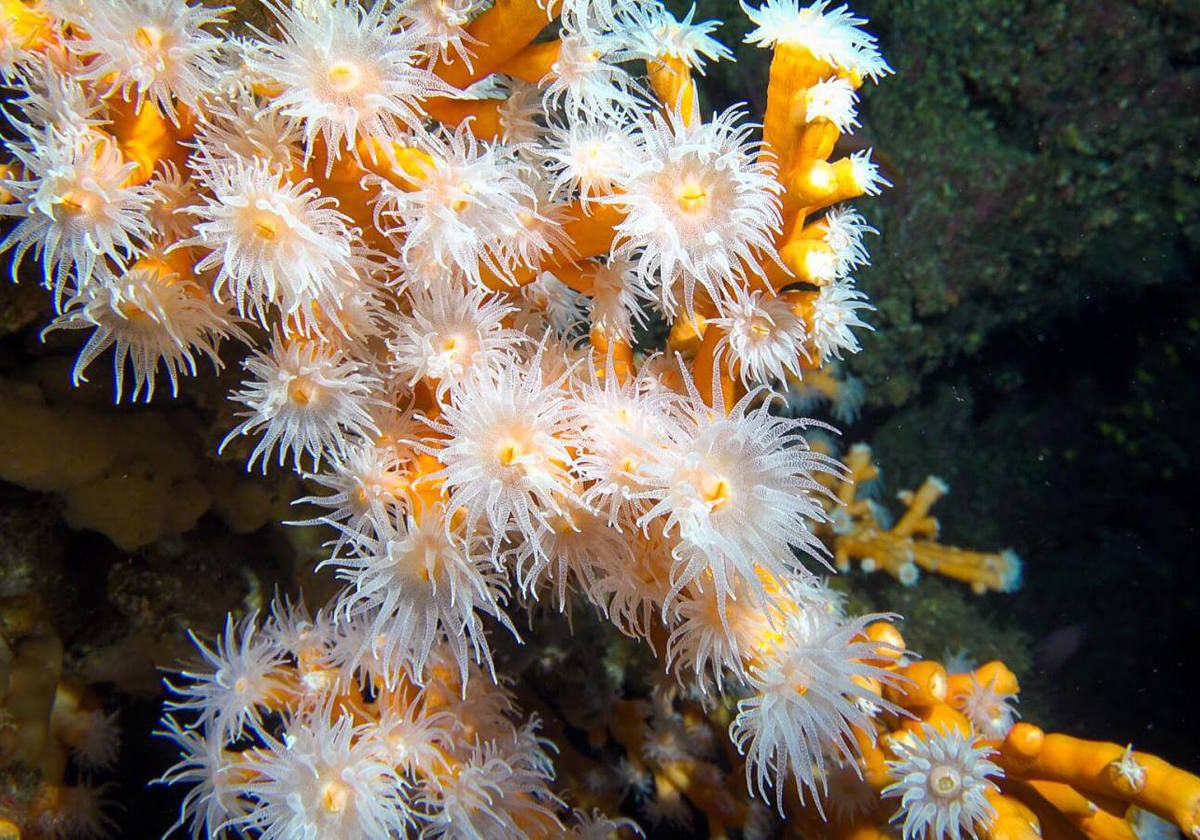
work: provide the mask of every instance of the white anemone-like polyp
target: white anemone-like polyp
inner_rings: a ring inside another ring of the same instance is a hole
[[[238,774],[241,769],[233,753],[225,749],[225,741],[203,727],[181,724],[171,714],[163,716],[162,727],[153,734],[170,740],[178,751],[178,759],[156,782],[188,787],[180,805],[177,819],[168,830],[169,835],[186,825],[192,840],[218,836],[229,817],[247,812],[246,803],[239,796],[240,788]]]
[[[858,310],[874,311],[874,307],[867,301],[867,296],[856,288],[851,278],[845,278],[821,286],[812,305],[811,339],[822,363],[827,363],[833,359],[842,359],[842,352],[855,353],[862,348],[853,329],[862,328],[869,330],[875,329],[859,317]]]
[[[279,23],[282,35],[278,41],[268,41],[246,57],[250,71],[274,80],[281,92],[270,100],[268,108],[301,123],[309,157],[319,136],[328,151],[326,170],[346,147],[358,158],[358,140],[400,141],[406,132],[421,129],[424,119],[419,100],[432,96],[454,96],[454,90],[422,65],[426,57],[425,34],[420,27],[406,26],[399,5],[377,0],[366,4],[343,1],[297,4],[269,0],[268,4]]]
[[[831,0],[819,0],[804,8],[800,7],[799,0],[768,0],[758,9],[743,4],[743,9],[756,27],[746,37],[746,42],[768,47],[779,45],[808,50],[814,57],[835,67],[865,78],[878,78],[893,72],[878,50],[876,38],[861,28],[867,21],[854,15],[845,4],[830,11]]]
[[[347,357],[332,344],[316,340],[274,338],[267,353],[259,352],[244,361],[243,366],[250,376],[231,398],[247,407],[243,421],[226,436],[219,447],[220,452],[236,437],[261,431],[261,437],[248,458],[247,468],[252,469],[261,458],[263,472],[274,448],[279,447],[278,463],[281,467],[290,452],[297,472],[301,470],[301,457],[305,452],[312,458],[314,470],[327,453],[340,453],[355,440],[378,434],[378,428],[367,409],[377,401],[372,395],[383,389],[380,380],[363,364]]]
[[[235,157],[266,162],[272,167],[287,171],[299,166],[303,155],[301,144],[302,135],[296,122],[276,112],[264,110],[252,91],[247,88],[238,88],[227,98],[215,99],[208,110],[198,115],[196,129],[203,150],[221,151],[221,157]]]
[[[410,311],[396,317],[394,338],[388,342],[390,360],[397,374],[412,386],[423,379],[434,385],[439,399],[445,399],[450,385],[463,380],[469,370],[476,366],[494,369],[501,367],[510,354],[529,340],[523,332],[504,328],[503,320],[515,310],[501,298],[487,295],[477,287],[464,288],[444,282],[426,289],[414,288],[408,296]]]
[[[512,221],[536,204],[536,196],[521,175],[524,167],[510,150],[477,141],[465,125],[455,130],[422,136],[419,143],[430,155],[429,162],[404,190],[383,179],[367,179],[380,187],[380,197],[375,207],[376,225],[392,238],[406,265],[424,277],[456,269],[477,286],[482,284],[481,270],[485,268],[503,278],[511,272],[502,243],[512,240]]]
[[[748,586],[739,583],[731,597],[722,602],[712,591],[694,592],[685,588],[671,616],[674,623],[666,648],[667,666],[682,681],[691,673],[703,693],[714,687],[719,692],[723,690],[725,673],[730,672],[744,679],[743,656],[771,634],[772,622],[779,620],[779,616],[755,604]]]
[[[323,194],[307,180],[292,182],[283,170],[267,161],[231,157],[207,160],[198,171],[206,190],[203,205],[193,205],[186,211],[197,219],[194,237],[182,242],[180,246],[197,246],[210,252],[196,265],[197,273],[217,268],[214,291],[219,300],[224,291],[232,295],[240,313],[267,325],[273,304],[287,317],[318,299],[337,299],[348,275],[352,274],[352,238],[348,218],[336,209],[336,200]]]
[[[965,735],[953,726],[941,730],[924,723],[919,733],[893,740],[893,749],[898,758],[888,762],[889,774],[895,781],[881,792],[885,798],[900,798],[900,808],[892,818],[893,823],[903,822],[903,840],[960,840],[963,836],[978,837],[995,816],[995,810],[986,795],[999,789],[993,779],[1004,777],[1003,770],[988,759],[995,751],[976,740],[975,734]]]
[[[488,552],[479,550],[478,541],[447,525],[444,507],[437,506],[396,517],[392,525],[381,527],[377,537],[361,537],[353,542],[350,549],[324,562],[335,567],[337,576],[350,584],[340,595],[335,612],[341,617],[361,624],[366,630],[357,660],[370,659],[390,684],[405,674],[423,682],[432,648],[445,641],[458,664],[461,677],[466,680],[469,659],[486,664],[491,671],[491,654],[481,617],[486,613],[515,634],[515,629],[501,607],[508,594],[506,577],[491,561]]]
[[[510,527],[517,530],[521,538],[535,542],[540,532],[551,528],[550,515],[560,513],[566,500],[577,500],[571,470],[571,446],[578,446],[572,402],[562,388],[563,381],[543,382],[541,351],[530,363],[511,359],[498,371],[476,368],[451,391],[451,398],[438,419],[425,420],[436,435],[427,442],[427,450],[445,465],[434,477],[442,481],[449,511],[464,510],[468,533],[476,534],[484,523],[491,532],[494,555]]]
[[[624,209],[626,216],[616,227],[615,255],[633,257],[644,277],[660,276],[660,304],[669,315],[679,308],[674,294],[677,283],[683,288],[683,307],[690,312],[697,283],[719,302],[746,276],[761,273],[763,256],[773,252],[772,240],[781,223],[778,183],[773,164],[758,154],[758,143],[751,138],[753,126],[742,121],[744,113],[733,107],[708,122],[689,123],[676,111],[649,117],[640,126],[642,146],[623,185],[624,192],[601,199]]]
[[[766,601],[760,573],[784,580],[804,570],[796,553],[824,559],[826,551],[811,527],[827,518],[820,498],[830,493],[815,477],[820,473],[839,475],[841,468],[834,459],[810,450],[802,434],[809,422],[773,416],[761,398],[766,389],[753,389],[726,414],[712,408],[694,391],[682,418],[668,428],[672,444],[642,468],[643,495],[654,503],[638,520],[641,528],[658,519],[666,532],[679,538],[672,552],[674,558],[672,596],[694,580],[713,587],[720,602],[733,593],[739,580],[749,582],[760,603]]]
[[[693,4],[681,21],[662,6],[631,5],[621,10],[627,15],[625,34],[634,42],[634,50],[650,61],[667,59],[679,62],[702,75],[707,61],[731,60],[734,54],[724,45],[710,35],[721,26],[720,21],[713,20],[694,23],[696,8]]]
[[[878,165],[870,158],[874,149],[867,149],[853,154],[849,157],[852,178],[860,193],[871,196],[879,195],[883,188],[892,186],[891,182],[884,177]]]
[[[413,819],[405,795],[407,784],[391,763],[389,751],[372,724],[355,725],[351,717],[328,710],[290,723],[280,739],[264,736],[265,748],[247,751],[245,764],[247,772],[244,794],[253,804],[251,810],[231,821],[231,825],[266,838],[328,838],[332,840],[350,840],[354,838],[406,836]]]
[[[15,282],[19,265],[30,248],[42,263],[44,286],[54,291],[55,308],[61,311],[61,301],[72,285],[78,291],[97,274],[111,273],[110,260],[120,266],[143,249],[152,234],[146,214],[155,197],[151,187],[128,183],[138,164],[127,161],[115,139],[100,131],[59,132],[49,128],[28,134],[29,145],[13,143],[5,144],[20,166],[18,177],[0,177],[0,189],[14,200],[0,203],[0,217],[12,216],[20,219],[0,243],[0,252],[13,248],[12,275]]]
[[[642,278],[636,269],[636,263],[629,260],[612,258],[606,264],[594,266],[589,307],[592,326],[604,331],[606,337],[632,343],[634,339],[634,324],[645,328],[650,321],[642,306],[642,299],[650,296]]]
[[[497,840],[514,840],[534,836],[563,836],[565,831],[555,812],[563,804],[547,792],[546,785],[553,776],[553,765],[544,750],[544,742],[535,736],[532,724],[505,742],[488,742],[478,745],[453,772],[432,776],[426,784],[420,800],[433,814],[429,824],[428,837],[493,838]]]
[[[372,440],[363,440],[346,446],[344,450],[332,458],[324,471],[306,476],[308,481],[330,492],[326,495],[310,495],[297,500],[295,504],[314,505],[327,510],[323,515],[288,524],[305,525],[328,524],[339,532],[333,548],[334,555],[349,541],[360,536],[371,538],[390,526],[394,517],[408,510],[411,488],[408,472],[410,458],[395,446],[381,445]]]
[[[838,205],[828,209],[819,223],[827,230],[823,241],[833,250],[837,264],[837,275],[841,277],[846,276],[856,267],[870,263],[869,254],[863,242],[864,235],[868,233],[879,234],[878,230],[867,223],[866,219],[856,210],[848,206]]]
[[[585,483],[584,500],[594,510],[607,516],[608,523],[621,530],[632,527],[651,503],[643,495],[646,485],[645,467],[658,460],[669,447],[675,422],[674,408],[679,401],[672,392],[651,386],[652,377],[644,376],[622,382],[610,366],[602,375],[595,371],[589,380],[580,385],[577,409],[582,436],[589,444],[578,453],[575,468]]]
[[[207,28],[222,22],[228,7],[219,8],[200,2],[190,4],[183,0],[97,0],[89,3],[61,3],[57,8],[70,10],[65,20],[69,32],[86,32],[86,37],[71,37],[66,42],[67,49],[84,59],[86,69],[80,76],[120,93],[128,102],[132,88],[136,108],[148,100],[173,121],[178,121],[177,103],[192,107],[218,76],[223,39]]]
[[[63,134],[82,133],[104,126],[108,121],[101,115],[104,108],[99,91],[81,81],[71,65],[80,59],[60,55],[56,58],[35,52],[23,57],[20,73],[5,72],[3,53],[24,36],[4,31],[6,20],[0,19],[0,72],[7,80],[16,84],[10,95],[6,117],[27,138],[43,127]]]
[[[810,122],[821,119],[831,122],[843,133],[850,133],[859,126],[856,109],[858,98],[856,90],[847,80],[836,77],[819,82],[811,87],[806,94],[806,119]]]
[[[754,694],[738,703],[738,714],[730,728],[730,737],[746,757],[747,787],[769,802],[771,786],[782,814],[785,781],[792,775],[803,803],[807,791],[820,809],[825,789],[825,772],[831,761],[854,763],[858,754],[854,731],[873,731],[872,711],[881,708],[896,714],[900,711],[865,686],[873,679],[892,685],[898,678],[892,673],[869,663],[879,648],[865,636],[865,625],[880,616],[866,616],[842,622],[821,603],[797,593],[797,609],[776,629],[777,641],[761,646],[756,662],[749,666],[746,682]]]
[[[577,116],[588,113],[612,114],[635,106],[637,101],[634,92],[639,88],[633,78],[619,63],[637,57],[625,39],[613,33],[599,31],[572,15],[565,15],[561,17],[562,29],[557,56],[550,71],[540,83],[545,88],[544,101],[552,107],[562,106],[569,115]]]
[[[997,687],[995,678],[984,684],[972,672],[967,689],[951,698],[954,707],[965,714],[975,729],[987,740],[1002,740],[1012,728],[1016,718],[1020,716],[1015,707],[1017,693],[1002,691]]]
[[[473,49],[482,43],[468,33],[466,26],[487,6],[484,0],[403,0],[400,6],[416,31],[421,34],[428,55],[446,63],[462,60],[469,69],[472,65]]]
[[[244,334],[231,320],[227,311],[209,297],[198,284],[159,267],[138,265],[105,283],[86,284],[82,292],[68,302],[63,313],[46,329],[92,329],[92,333],[78,355],[73,371],[74,384],[86,381],[84,370],[109,347],[114,347],[113,366],[116,400],[120,402],[124,393],[127,365],[133,375],[131,398],[150,400],[154,395],[156,371],[161,361],[169,378],[172,397],[177,396],[180,375],[196,375],[196,354],[207,357],[217,371],[223,366],[217,352],[221,339],[233,336],[244,338]]]
[[[636,151],[636,142],[629,132],[613,125],[611,119],[589,119],[586,114],[566,125],[552,127],[546,152],[548,169],[557,175],[550,192],[553,196],[570,198],[576,195],[585,205],[591,199],[612,193],[622,183],[632,156]]]
[[[192,634],[192,639],[204,661],[200,666],[181,670],[179,683],[167,683],[175,697],[166,703],[168,709],[191,711],[204,724],[210,736],[221,743],[240,736],[247,728],[257,731],[262,725],[262,705],[286,696],[290,689],[284,665],[284,654],[267,634],[260,632],[256,623],[258,613],[252,613],[235,626],[232,616],[227,616],[224,629],[211,649]]]
[[[774,384],[786,385],[789,376],[799,379],[801,375],[801,358],[808,359],[805,343],[807,336],[807,326],[803,318],[794,312],[787,302],[774,295],[755,290],[747,294],[739,293],[725,303],[725,310],[720,317],[709,319],[709,325],[723,331],[716,351],[718,358],[727,357],[726,362],[745,385]]]

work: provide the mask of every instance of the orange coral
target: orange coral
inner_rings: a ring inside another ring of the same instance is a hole
[[[852,448],[845,458],[852,480],[838,489],[842,505],[836,512],[833,541],[836,566],[843,571],[850,570],[852,560],[858,560],[863,572],[883,571],[907,585],[916,583],[921,569],[969,584],[974,592],[1013,592],[1020,586],[1021,561],[1013,551],[982,552],[944,545],[938,542],[939,523],[928,511],[948,490],[948,486],[932,475],[915,491],[903,491],[897,495],[906,506],[904,513],[893,523],[887,523],[880,507],[861,495],[862,486],[878,479],[879,471],[873,462],[870,448],[861,444]]]

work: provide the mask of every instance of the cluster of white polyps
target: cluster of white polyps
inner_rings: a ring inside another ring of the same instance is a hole
[[[690,73],[730,52],[710,36],[716,24],[676,20],[656,4],[571,0],[563,5],[469,0],[268,2],[271,24],[236,37],[223,32],[227,11],[180,0],[48,0],[6,5],[2,73],[19,94],[5,111],[15,132],[0,182],[0,213],[15,221],[0,249],[38,256],[58,316],[49,328],[90,330],[74,378],[111,347],[117,396],[151,399],[161,365],[175,393],[200,356],[220,367],[232,344],[246,348],[243,384],[231,396],[243,413],[221,448],[245,452],[250,468],[289,463],[318,489],[306,500],[337,533],[327,564],[345,584],[338,599],[315,616],[278,604],[265,624],[233,623],[177,685],[166,729],[184,753],[166,779],[190,786],[181,817],[195,836],[239,830],[260,837],[517,836],[561,832],[559,800],[550,793],[551,763],[532,723],[519,726],[493,670],[489,631],[517,632],[515,615],[542,598],[563,607],[576,592],[628,635],[648,637],[665,629],[667,666],[683,684],[742,695],[731,731],[760,793],[792,774],[805,792],[821,789],[825,765],[853,758],[853,728],[869,732],[882,678],[860,620],[847,619],[800,560],[826,556],[814,532],[839,463],[809,448],[805,422],[772,414],[774,389],[857,346],[858,313],[868,306],[849,273],[866,260],[863,217],[833,204],[884,184],[866,152],[829,163],[837,134],[854,128],[858,85],[889,70],[849,12],[773,0],[755,11],[753,40],[806,59],[773,72],[764,142],[738,107],[703,120]],[[666,353],[634,352],[634,329],[665,320],[671,329]],[[793,120],[795,144],[769,146],[779,120]]]

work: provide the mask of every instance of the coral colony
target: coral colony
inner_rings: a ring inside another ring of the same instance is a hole
[[[946,488],[933,480],[909,496],[905,517],[886,526],[851,487],[875,471],[864,447],[836,461],[819,440],[820,425],[778,410],[788,387],[858,348],[868,303],[852,279],[873,228],[845,202],[887,187],[868,152],[835,155],[838,136],[855,128],[859,86],[891,72],[860,20],[844,7],[774,0],[750,9],[750,41],[774,52],[762,127],[741,108],[702,114],[692,74],[731,53],[713,37],[716,23],[675,19],[654,2],[477,0],[271,0],[261,29],[231,22],[230,10],[177,0],[0,0],[0,70],[15,93],[4,109],[13,133],[0,183],[12,270],[35,259],[57,315],[47,329],[86,333],[73,378],[81,382],[110,350],[117,400],[144,400],[240,353],[242,382],[230,395],[241,415],[219,446],[244,455],[249,470],[290,468],[304,475],[334,540],[324,564],[345,584],[335,600],[316,612],[278,598],[267,614],[229,620],[215,641],[197,640],[199,663],[172,677],[162,732],[180,752],[163,779],[186,792],[176,829],[186,835],[302,838],[631,836],[640,828],[618,812],[623,789],[555,786],[555,751],[537,714],[523,714],[492,661],[496,635],[518,636],[532,606],[587,602],[625,635],[646,640],[675,684],[649,702],[613,701],[609,730],[625,750],[625,797],[642,798],[650,820],[703,815],[711,835],[766,836],[781,823],[808,836],[1035,837],[1050,818],[1094,836],[1133,837],[1118,802],[1151,811],[1197,837],[1195,778],[1140,752],[1053,735],[1015,720],[1016,678],[999,662],[957,672],[911,655],[886,616],[849,617],[818,575],[854,559],[912,581],[920,565],[996,591],[1016,586],[1016,558],[937,547],[928,508]],[[64,809],[28,817],[30,837],[103,831],[103,816]],[[729,730],[724,747],[701,737],[697,716]]]

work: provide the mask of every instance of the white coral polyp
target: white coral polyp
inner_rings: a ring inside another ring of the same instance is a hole
[[[328,151],[328,167],[347,148],[357,157],[358,140],[400,140],[406,132],[420,128],[424,119],[419,100],[436,95],[453,95],[455,91],[422,65],[425,59],[425,35],[421,28],[406,26],[396,5],[378,0],[365,6],[344,0],[307,4],[302,8],[277,0],[268,3],[279,23],[282,33],[279,41],[269,41],[247,56],[249,71],[274,80],[282,90],[270,101],[269,109],[301,122],[309,157],[319,137]]]
[[[298,500],[296,504],[311,504],[328,510],[324,515],[293,524],[302,525],[327,524],[338,530],[339,535],[334,549],[335,553],[348,541],[359,536],[371,538],[390,526],[394,517],[407,511],[411,484],[408,472],[410,458],[398,448],[364,440],[348,446],[334,458],[323,472],[306,476],[308,481],[332,492],[323,496],[307,496]]]
[[[734,54],[724,45],[710,35],[720,27],[721,22],[714,20],[694,23],[696,7],[692,6],[682,20],[676,19],[672,13],[663,7],[646,4],[622,9],[628,13],[630,26],[626,34],[634,43],[634,50],[650,61],[666,59],[677,60],[690,69],[703,75],[706,61],[731,60]]]
[[[667,667],[681,680],[692,675],[703,693],[713,687],[719,692],[723,690],[725,672],[733,672],[739,680],[744,679],[743,656],[771,633],[771,623],[780,619],[775,611],[766,610],[755,604],[748,586],[739,584],[729,599],[721,600],[712,592],[685,592],[677,603],[673,617],[675,624],[667,643]]]
[[[899,712],[863,685],[873,679],[894,684],[896,676],[867,662],[879,649],[865,637],[864,626],[879,616],[867,616],[842,622],[817,605],[798,607],[777,632],[777,641],[764,645],[759,660],[748,668],[747,683],[754,695],[738,703],[738,714],[730,728],[730,736],[746,758],[747,787],[769,802],[771,786],[782,813],[783,788],[789,776],[793,776],[802,801],[810,793],[819,807],[825,788],[824,773],[832,755],[835,760],[853,763],[858,753],[853,731],[874,732],[870,711],[881,704],[890,711]]]
[[[656,462],[670,446],[670,432],[675,427],[673,408],[678,401],[673,393],[650,386],[650,376],[621,383],[613,370],[607,370],[602,378],[598,375],[581,387],[577,408],[582,436],[588,445],[579,453],[575,467],[587,486],[583,499],[596,511],[607,516],[608,523],[620,530],[630,528],[651,503],[643,496],[646,489],[645,468]]]
[[[512,221],[536,202],[536,196],[522,177],[524,167],[506,148],[477,142],[467,129],[461,126],[455,131],[425,138],[422,142],[432,157],[430,162],[405,190],[384,181],[378,183],[382,194],[376,209],[376,222],[394,241],[407,267],[418,277],[427,278],[439,270],[444,274],[455,270],[475,284],[481,284],[484,268],[503,279],[511,273],[502,243],[512,238]]]
[[[592,326],[603,331],[606,337],[634,343],[634,324],[644,328],[648,326],[648,317],[642,307],[642,300],[648,296],[642,278],[636,269],[636,265],[627,260],[613,258],[604,265],[597,265],[594,272],[589,306]]]
[[[196,130],[204,149],[220,153],[221,157],[239,157],[248,160],[258,160],[285,171],[300,165],[303,154],[300,129],[294,121],[276,112],[265,111],[253,93],[247,89],[238,89],[228,97],[214,101],[209,110],[199,115]]]
[[[269,636],[260,631],[256,624],[257,614],[251,614],[235,626],[232,616],[227,616],[224,629],[211,649],[193,635],[192,639],[204,660],[203,666],[181,671],[181,685],[166,683],[176,697],[167,703],[168,708],[195,713],[212,737],[219,742],[238,737],[247,729],[256,731],[262,727],[262,705],[286,696],[290,689],[283,653]]]
[[[827,231],[823,241],[833,249],[836,261],[836,272],[838,277],[845,277],[857,266],[870,264],[869,254],[863,242],[863,238],[866,233],[879,234],[878,230],[868,224],[865,218],[855,209],[839,205],[828,209],[820,223]]]
[[[813,303],[811,331],[811,339],[822,363],[827,363],[834,359],[842,359],[842,352],[857,353],[862,348],[854,329],[863,328],[869,330],[875,329],[859,317],[858,312],[862,310],[874,311],[874,307],[867,301],[867,296],[855,287],[850,277],[821,286]]]
[[[849,81],[836,77],[819,82],[811,87],[806,94],[806,120],[810,122],[817,120],[826,120],[832,123],[843,133],[852,133],[854,128],[859,126],[856,109],[858,98],[856,91]]]
[[[1010,731],[1019,715],[1014,705],[1017,698],[1016,692],[1006,692],[998,689],[994,678],[986,684],[981,683],[976,674],[971,674],[969,684],[966,690],[951,698],[953,706],[965,714],[975,729],[987,740],[1002,740]]]
[[[826,552],[810,526],[827,518],[819,497],[829,493],[814,477],[819,473],[839,473],[835,460],[810,450],[801,433],[808,422],[772,416],[766,404],[756,403],[763,390],[752,390],[725,415],[711,408],[694,393],[685,416],[670,432],[672,445],[643,468],[644,494],[655,502],[638,522],[643,527],[658,519],[666,532],[676,534],[672,595],[703,575],[721,600],[732,593],[738,580],[750,581],[761,597],[760,572],[782,579],[803,571],[794,551],[822,559]]]
[[[724,333],[717,347],[718,356],[727,357],[726,362],[743,383],[749,386],[761,384],[786,385],[788,376],[801,378],[801,359],[808,359],[805,343],[807,336],[807,326],[802,318],[794,312],[786,300],[757,290],[746,294],[738,294],[725,303],[725,310],[720,317],[710,319],[709,323]]]
[[[610,194],[622,183],[632,157],[636,152],[636,142],[624,128],[613,126],[610,120],[589,119],[587,114],[563,126],[556,126],[551,129],[548,146],[545,151],[549,170],[557,175],[550,193],[555,196],[572,197],[577,195],[584,203],[599,196]]]
[[[111,273],[110,260],[120,266],[143,249],[152,232],[146,215],[155,195],[151,187],[127,183],[137,164],[126,160],[114,138],[100,131],[59,132],[49,128],[28,135],[29,145],[6,144],[24,171],[24,177],[0,177],[0,191],[7,191],[15,200],[0,204],[0,217],[11,216],[21,219],[0,244],[0,252],[13,248],[12,277],[29,249],[41,259],[45,286],[54,291],[56,309],[61,309],[61,299],[73,286],[78,291],[97,273]]]
[[[602,199],[623,209],[627,216],[617,225],[616,254],[633,256],[643,276],[659,275],[662,308],[670,315],[678,310],[675,287],[682,286],[684,309],[690,311],[697,284],[719,301],[746,277],[761,273],[764,255],[773,251],[772,240],[781,223],[778,182],[772,164],[758,156],[758,144],[750,138],[753,126],[741,122],[743,113],[731,108],[709,122],[690,125],[674,110],[665,117],[653,115],[641,125],[642,150],[633,163],[622,193]]]
[[[85,85],[78,76],[81,60],[68,55],[52,58],[39,52],[24,57],[20,74],[10,73],[4,77],[18,83],[11,100],[7,116],[27,137],[36,132],[35,127],[43,127],[63,134],[84,133],[103,126],[108,122],[101,114],[104,107],[98,91],[90,85]],[[21,37],[0,31],[0,68],[4,65],[2,53],[9,44],[9,37],[15,40]],[[0,20],[0,30],[5,26]]]
[[[448,498],[447,507],[452,513],[461,508],[465,513],[468,533],[475,534],[485,524],[493,537],[493,555],[510,528],[516,529],[522,539],[536,540],[540,531],[552,528],[549,516],[562,512],[564,501],[574,497],[570,447],[576,444],[572,406],[559,382],[543,383],[540,354],[531,364],[511,360],[497,373],[478,368],[452,390],[450,404],[445,406],[439,419],[425,421],[439,437],[429,440],[429,451],[446,466],[438,474]]]
[[[390,683],[408,675],[423,682],[431,650],[444,641],[457,661],[462,679],[466,679],[469,658],[491,666],[491,655],[481,615],[487,614],[516,633],[501,606],[507,598],[507,580],[474,541],[446,524],[445,510],[439,506],[397,517],[390,526],[380,527],[378,537],[356,539],[351,550],[327,561],[349,585],[337,602],[336,613],[347,619],[360,622],[367,631],[357,658],[371,660]]]
[[[523,840],[528,837],[563,836],[564,829],[555,812],[562,803],[547,792],[547,784],[553,777],[553,767],[541,741],[527,728],[507,744],[485,743],[473,750],[454,772],[434,776],[426,785],[421,800],[433,814],[423,835],[430,838],[488,838],[492,840]]]
[[[900,808],[892,818],[893,823],[903,822],[903,840],[958,840],[965,836],[978,837],[995,816],[995,810],[987,798],[988,792],[999,790],[993,779],[1004,777],[1002,770],[989,759],[995,750],[978,742],[975,735],[964,735],[953,726],[941,730],[923,723],[920,733],[894,742],[893,748],[899,759],[888,762],[889,774],[895,781],[881,792],[885,798],[900,798]]]
[[[545,89],[545,101],[555,107],[561,105],[568,113],[577,117],[587,113],[613,114],[635,106],[637,86],[632,77],[618,63],[635,57],[623,40],[610,33],[599,32],[577,22],[570,16],[564,16],[557,58],[552,64],[551,71],[541,82]]]
[[[799,0],[767,0],[758,10],[743,4],[743,9],[756,26],[746,37],[746,42],[770,47],[780,45],[807,49],[817,59],[865,78],[876,78],[892,73],[891,69],[878,50],[876,38],[860,27],[868,21],[854,15],[845,4],[829,11],[831,0],[819,0],[804,8],[800,7]]]
[[[450,386],[463,380],[473,367],[499,369],[511,353],[529,340],[523,332],[504,328],[503,319],[516,310],[501,298],[489,296],[475,286],[465,289],[445,283],[426,290],[415,288],[409,295],[410,311],[396,319],[395,337],[388,345],[392,363],[398,375],[405,379],[410,387],[423,379],[434,385],[439,399],[444,399]]]
[[[120,94],[128,101],[131,88],[135,92],[134,101],[138,108],[147,99],[172,120],[179,121],[177,102],[193,108],[201,95],[212,86],[220,71],[219,53],[224,41],[207,27],[221,23],[227,8],[214,8],[203,3],[188,4],[185,0],[99,0],[85,4],[76,4],[80,14],[68,17],[73,33],[86,32],[86,37],[71,38],[65,43],[68,49],[86,60],[86,70],[81,76]]]
[[[306,181],[294,182],[267,161],[232,157],[208,162],[199,173],[206,189],[204,204],[191,207],[188,212],[196,218],[195,236],[183,242],[210,251],[196,266],[197,272],[218,269],[213,289],[218,298],[226,291],[235,299],[239,312],[267,325],[269,312],[275,306],[287,317],[321,299],[337,299],[353,270],[350,220],[336,209],[337,202]]]
[[[301,470],[301,455],[307,452],[316,468],[327,453],[339,453],[356,440],[379,432],[367,408],[376,402],[374,395],[382,389],[378,378],[363,364],[346,357],[333,345],[316,340],[275,338],[268,353],[257,353],[243,362],[243,366],[250,375],[243,388],[230,397],[248,408],[243,421],[225,437],[220,446],[220,452],[236,437],[261,432],[261,437],[248,458],[247,468],[252,469],[261,458],[263,472],[274,448],[279,447],[278,463],[281,467],[291,453],[295,469]]]
[[[244,335],[232,322],[228,312],[208,295],[198,284],[157,267],[135,266],[109,282],[88,284],[81,293],[68,302],[63,313],[47,329],[93,329],[91,336],[81,350],[73,370],[74,384],[86,381],[84,370],[102,353],[112,346],[116,402],[120,402],[124,393],[127,363],[133,375],[132,400],[153,398],[157,368],[161,362],[169,378],[172,396],[177,396],[180,375],[196,375],[196,354],[207,357],[217,371],[223,367],[217,351],[222,338]]]
[[[467,32],[466,27],[487,5],[482,0],[404,0],[401,5],[403,11],[425,43],[427,53],[445,63],[461,60],[470,68],[474,48],[481,43]]]
[[[405,797],[406,783],[392,765],[389,748],[379,740],[372,724],[355,726],[351,718],[343,713],[330,722],[331,711],[289,724],[281,739],[266,738],[266,748],[248,751],[245,765],[249,777],[243,792],[254,804],[248,813],[230,822],[238,828],[253,832],[263,840],[290,840],[294,838],[328,838],[332,840],[352,840],[356,838],[405,836],[413,820]]]

